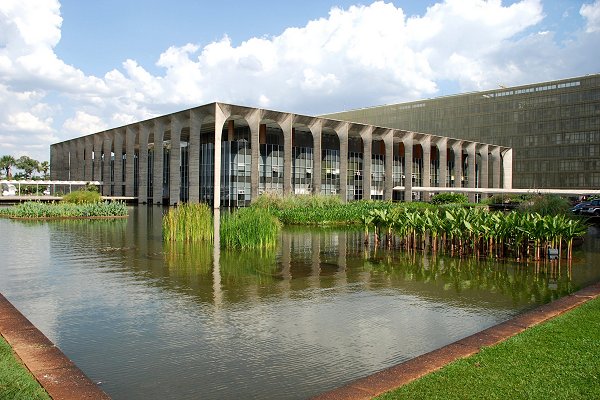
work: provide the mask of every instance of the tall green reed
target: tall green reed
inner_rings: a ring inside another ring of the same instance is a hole
[[[171,207],[165,215],[162,222],[163,228],[163,236],[166,241],[179,242],[199,242],[201,241],[212,242],[213,238],[213,220],[212,211],[208,205],[203,203],[183,203],[175,207]]]
[[[272,215],[265,209],[251,207],[240,209],[229,214],[226,213],[222,215],[220,223],[220,239],[221,247],[235,249],[248,249],[271,248],[276,246],[277,241],[282,224],[276,217]]]

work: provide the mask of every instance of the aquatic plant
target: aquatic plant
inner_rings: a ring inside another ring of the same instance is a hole
[[[208,205],[203,203],[183,203],[175,207],[171,207],[165,215],[162,222],[163,230],[163,236],[166,241],[181,242],[197,242],[201,241],[212,242],[213,238],[213,222],[212,211]]]
[[[390,201],[382,201],[362,200],[343,203],[338,196],[310,195],[303,195],[282,197],[270,194],[260,196],[252,203],[251,207],[265,209],[275,216],[285,225],[317,225],[321,226],[348,225],[352,224],[359,225],[363,224],[362,216],[373,210],[390,210],[398,207],[402,208],[423,210],[437,207],[426,203],[394,203]]]
[[[571,219],[563,215],[541,215],[537,213],[522,213],[516,212],[506,213],[492,212],[479,208],[450,207],[433,210],[427,209],[420,211],[403,208],[396,208],[391,211],[372,210],[361,217],[365,231],[365,240],[368,240],[369,229],[373,228],[375,245],[379,245],[379,237],[383,231],[388,237],[386,241],[387,246],[391,246],[395,239],[391,237],[393,231],[402,248],[412,251],[420,249],[436,252],[440,249],[452,255],[471,255],[503,258],[509,256],[522,260],[537,260],[545,258],[549,248],[558,248],[560,253],[563,242],[567,244],[567,258],[572,259],[573,240],[584,235],[587,230],[586,224],[580,220]]]
[[[270,248],[275,247],[281,228],[281,222],[266,209],[249,207],[240,209],[229,214],[227,213],[222,214],[220,224],[220,239],[221,247],[235,249],[249,249]]]
[[[122,202],[110,202],[106,201],[104,202],[86,203],[78,204],[63,202],[42,203],[40,202],[26,202],[10,207],[0,209],[0,216],[4,216],[12,218],[43,219],[41,218],[75,218],[98,217],[113,217],[126,216],[128,212],[126,204]]]

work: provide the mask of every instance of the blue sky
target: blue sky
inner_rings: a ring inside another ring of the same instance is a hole
[[[0,5],[0,154],[26,155],[48,160],[49,144],[216,100],[301,113],[316,114],[492,88],[600,72],[600,4],[600,0],[528,0],[510,1],[490,0],[401,1],[289,1],[221,2],[141,0],[116,1],[46,0],[1,0]]]

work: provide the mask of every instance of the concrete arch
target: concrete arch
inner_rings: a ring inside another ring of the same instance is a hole
[[[341,183],[347,181],[347,131],[342,128],[342,134],[338,133],[338,124],[327,124],[327,126],[323,126],[321,139],[322,143],[322,151],[320,156],[321,162],[321,188],[320,193],[324,195],[340,195],[342,199],[346,199],[346,185]],[[342,163],[346,168],[346,174],[342,178]]]
[[[370,136],[370,131],[367,132],[366,127],[360,126],[351,126],[349,131],[348,146],[348,155],[347,190],[347,200],[357,200],[365,198],[370,198],[370,189],[368,176],[365,172],[365,167],[370,169],[370,163],[366,162],[365,154],[370,153],[370,140],[367,140],[367,136]],[[367,187],[365,190],[365,184]]]

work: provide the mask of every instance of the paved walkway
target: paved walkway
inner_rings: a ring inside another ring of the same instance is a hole
[[[482,347],[491,346],[503,341],[531,327],[555,317],[594,298],[600,296],[600,282],[575,293],[539,307],[500,324],[433,351],[366,377],[352,382],[340,388],[324,393],[312,399],[325,400],[343,399],[350,400],[366,400],[406,384],[416,379],[441,368],[451,362],[477,353]]]
[[[11,346],[17,355],[54,400],[78,400],[89,399],[110,400],[110,397],[97,386],[41,332],[10,303],[4,296],[0,293],[0,333]]]

